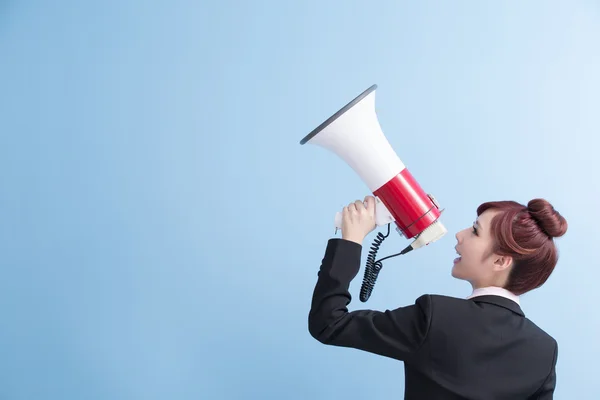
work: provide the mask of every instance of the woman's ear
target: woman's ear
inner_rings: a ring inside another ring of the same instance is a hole
[[[498,272],[507,270],[508,269],[512,266],[513,262],[513,258],[510,256],[498,255],[494,255],[494,268],[493,266],[494,271],[498,271]]]

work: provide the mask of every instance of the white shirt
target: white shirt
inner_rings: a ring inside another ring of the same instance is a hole
[[[478,288],[474,290],[471,295],[466,298],[470,300],[471,298],[485,295],[494,295],[504,297],[513,301],[520,305],[520,300],[518,296],[511,292],[505,289],[500,287],[490,286],[491,287]]]

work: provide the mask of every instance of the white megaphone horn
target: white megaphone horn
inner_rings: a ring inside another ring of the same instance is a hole
[[[343,160],[358,174],[377,200],[375,209],[376,223],[380,226],[395,222],[398,233],[407,238],[415,238],[411,244],[403,250],[402,254],[429,244],[439,239],[448,232],[439,219],[442,212],[435,198],[424,191],[394,151],[382,131],[375,110],[375,91],[378,85],[373,85],[325,121],[301,140],[299,144],[311,143],[329,150],[336,154]],[[335,220],[336,228],[342,228],[341,213],[337,212]]]

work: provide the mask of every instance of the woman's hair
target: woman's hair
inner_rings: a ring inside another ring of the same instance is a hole
[[[566,220],[546,199],[532,199],[526,206],[514,201],[494,201],[481,204],[477,210],[477,216],[489,209],[494,209],[500,212],[492,218],[490,230],[494,243],[492,251],[497,254],[513,257],[514,262],[505,289],[519,295],[539,287],[546,282],[553,271],[558,260],[558,251],[554,242],[553,238],[562,236],[566,233],[568,225]]]

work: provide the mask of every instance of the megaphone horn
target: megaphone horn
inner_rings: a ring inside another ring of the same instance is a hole
[[[378,85],[372,85],[313,130],[300,141],[301,146],[307,143],[315,144],[336,154],[355,171],[377,199],[375,214],[378,227],[395,221],[397,232],[408,239],[414,238],[413,242],[399,254],[404,254],[412,250],[429,244],[439,239],[448,232],[439,219],[442,211],[434,197],[425,192],[395,152],[383,133],[375,111],[375,91]],[[341,228],[341,214],[337,212],[335,220],[335,228]]]

